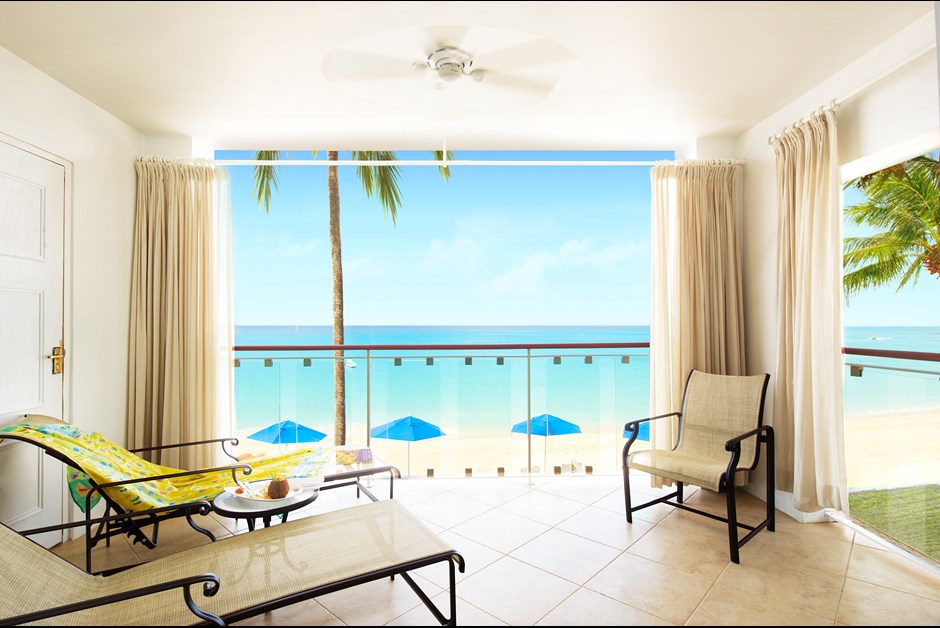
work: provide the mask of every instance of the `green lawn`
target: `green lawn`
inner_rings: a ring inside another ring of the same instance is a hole
[[[850,492],[849,497],[851,515],[858,520],[888,536],[892,537],[935,560],[940,561],[940,483],[913,487]]]

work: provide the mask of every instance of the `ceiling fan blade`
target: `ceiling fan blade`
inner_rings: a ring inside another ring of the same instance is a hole
[[[419,77],[422,73],[415,71],[414,65],[415,59],[405,59],[384,55],[347,50],[333,50],[325,57],[322,66],[323,73],[328,80],[335,81],[352,81],[387,80]]]
[[[429,53],[446,46],[460,48],[468,30],[468,26],[433,26],[422,29],[427,39],[425,43],[426,48],[425,53]]]
[[[554,82],[548,83],[525,79],[512,76],[503,73],[490,71],[485,71],[482,81],[483,85],[496,86],[511,89],[531,92],[537,94],[544,95],[550,92],[554,87]]]
[[[474,59],[474,67],[489,70],[500,70],[521,68],[561,63],[575,60],[575,55],[563,46],[544,38],[539,38],[504,48],[488,52],[484,51],[476,55]]]

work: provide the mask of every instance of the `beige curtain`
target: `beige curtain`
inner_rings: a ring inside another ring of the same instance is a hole
[[[737,180],[742,165],[731,160],[700,160],[668,165],[657,165],[651,169],[652,188],[652,305],[650,331],[651,411],[654,416],[680,410],[685,382],[692,368],[717,374],[746,375],[740,249],[738,237],[740,192]],[[670,450],[677,440],[677,421],[661,420],[653,423],[651,447]],[[654,477],[654,485],[662,485],[662,479]]]
[[[137,160],[136,167],[138,177],[132,283],[128,407],[128,442],[134,448],[189,442],[231,435],[233,387],[231,352],[233,341],[231,294],[229,206],[227,171],[214,168],[211,162],[154,157]],[[160,464],[187,469],[206,468],[218,463],[218,445],[156,451],[149,457]]]
[[[813,512],[825,507],[847,509],[847,484],[845,478],[841,347],[842,343],[841,305],[842,257],[840,190],[838,170],[836,120],[832,111],[818,112],[807,121],[790,129],[771,141],[776,155],[777,200],[779,217],[777,265],[778,286],[777,344],[778,348],[773,422],[776,434],[778,487],[793,492],[794,506],[802,512]]]

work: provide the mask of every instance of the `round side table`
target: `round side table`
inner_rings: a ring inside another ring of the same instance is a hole
[[[288,513],[304,507],[313,502],[319,496],[319,488],[306,488],[290,499],[272,504],[267,504],[262,501],[247,500],[226,492],[222,492],[211,501],[213,511],[224,517],[236,519],[246,519],[249,530],[254,531],[256,519],[261,518],[265,527],[269,527],[272,518],[279,515],[282,517],[282,522],[287,520]]]

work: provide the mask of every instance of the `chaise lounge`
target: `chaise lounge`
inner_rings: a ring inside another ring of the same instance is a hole
[[[396,501],[386,500],[306,518],[196,547],[106,577],[88,574],[4,526],[0,526],[0,551],[5,556],[0,565],[0,624],[40,623],[58,625],[190,625],[207,622],[223,625],[298,602],[371,581],[400,575],[442,625],[456,625],[455,568],[464,571],[464,559]],[[449,567],[449,616],[443,615],[407,572],[444,561]],[[202,585],[202,596],[193,596],[193,586]],[[41,582],[55,582],[56,586],[40,587]]]

